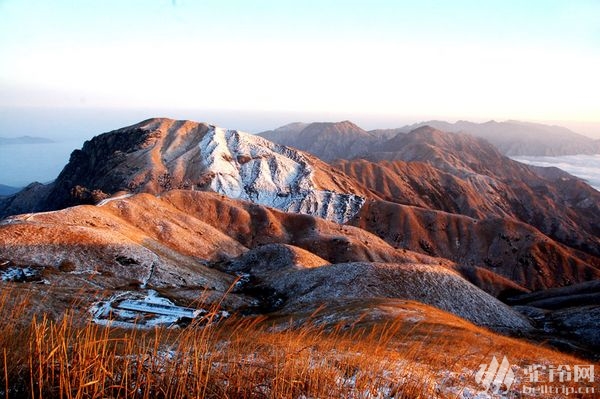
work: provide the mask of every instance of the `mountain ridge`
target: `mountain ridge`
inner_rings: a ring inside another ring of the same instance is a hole
[[[482,123],[478,123],[467,121],[459,121],[452,123],[440,120],[431,120],[416,123],[397,128],[375,129],[366,132],[372,135],[374,139],[365,141],[361,143],[370,147],[380,145],[382,141],[391,139],[398,135],[407,133],[424,126],[429,126],[442,131],[452,133],[465,133],[485,139],[498,148],[503,155],[512,156],[553,156],[583,154],[600,154],[600,139],[594,139],[560,126],[510,120],[502,122],[490,121]],[[298,127],[291,129],[284,127],[260,133],[271,140],[276,142],[280,139],[284,143],[312,153],[328,161],[338,158],[351,158],[365,152],[370,152],[374,148],[369,148],[353,152],[343,151],[324,154],[322,149],[309,147],[309,143],[301,140],[302,130]],[[337,125],[341,130],[344,126],[344,122],[330,122]],[[355,128],[346,130],[346,135],[354,134]],[[304,127],[309,124],[300,124]],[[321,129],[325,135],[325,129]]]
[[[82,149],[73,151],[69,162],[52,184],[31,186],[15,196],[0,202],[0,216],[24,212],[53,210],[83,203],[92,203],[118,192],[146,192],[154,194],[175,188],[208,189],[238,198],[249,199],[272,206],[299,212],[318,213],[322,216],[344,221],[351,217],[370,193],[336,170],[310,155],[266,140],[257,136],[233,130],[227,130],[203,123],[173,120],[166,118],[152,118],[134,125],[99,135],[83,144]]]
[[[82,149],[74,151],[69,162],[54,183],[48,185],[34,184],[14,196],[0,199],[0,215],[53,210],[84,203],[94,203],[119,192],[158,194],[176,188],[215,191],[233,198],[240,198],[287,211],[306,213],[343,223],[350,221],[368,200],[381,199],[479,218],[508,217],[532,225],[548,236],[576,249],[598,256],[600,252],[599,194],[574,177],[524,165],[506,158],[485,140],[464,134],[451,134],[426,126],[381,142],[376,148],[384,150],[363,154],[373,165],[343,162],[329,165],[306,153],[268,141],[262,137],[190,121],[178,121],[166,118],[152,118],[134,125],[100,135],[85,143]],[[336,137],[342,128],[348,128],[364,137],[375,138],[349,122],[335,124],[313,124],[303,127],[313,133],[324,126]],[[376,172],[379,179],[385,179],[388,187],[383,189],[359,174]],[[426,173],[427,179],[416,179],[404,173]],[[381,161],[398,163],[379,166],[374,165]],[[461,201],[452,203],[453,196]]]
[[[443,131],[454,133],[462,132],[486,139],[500,150],[504,154],[510,156],[521,156],[525,155],[536,156],[553,156],[583,154],[595,154],[600,153],[600,140],[595,140],[589,137],[560,126],[513,120],[498,122],[492,120],[487,122],[477,123],[462,120],[454,123],[434,120],[407,125],[397,130],[406,133],[424,125],[431,126]]]

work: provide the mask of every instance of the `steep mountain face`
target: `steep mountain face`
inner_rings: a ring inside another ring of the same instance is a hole
[[[347,159],[361,154],[372,145],[380,141],[380,137],[368,132],[349,121],[345,121],[334,123],[312,123],[308,125],[301,130],[297,129],[287,129],[284,127],[271,131],[260,133],[259,135],[277,143],[297,148],[312,154],[327,162],[337,159]]]
[[[205,167],[205,174],[212,176],[210,187],[213,191],[225,194],[231,198],[239,198],[291,212],[304,213],[313,215],[343,223],[357,213],[365,199],[350,192],[340,193],[343,187],[331,180],[322,186],[317,178],[319,174],[330,174],[329,168],[320,162],[292,149],[274,144],[264,139],[235,131],[226,131],[215,127],[205,135],[199,144]],[[347,188],[352,187],[352,182],[347,181],[343,175],[339,174],[340,180],[346,180]],[[315,173],[315,166],[322,169],[319,173]]]
[[[458,121],[454,123],[433,120],[414,124],[397,129],[401,132],[407,133],[422,126],[430,126],[446,132],[462,132],[486,139],[500,150],[504,155],[513,156],[531,155],[536,156],[553,156],[583,154],[593,154],[600,153],[600,145],[598,141],[574,132],[563,127],[517,121],[511,120],[502,122],[490,121],[483,123],[476,123],[465,121]]]
[[[233,130],[227,130],[201,123],[163,119],[151,119],[129,127],[100,135],[85,143],[82,149],[73,152],[70,161],[52,185],[26,190],[17,196],[0,202],[0,216],[31,211],[41,211],[59,209],[81,203],[92,203],[119,191],[158,193],[175,188],[210,190],[235,198],[241,198],[288,211],[308,213],[340,222],[346,221],[358,211],[369,193],[343,174],[310,155],[268,141],[256,136]]]
[[[522,176],[522,179],[510,178],[501,180],[497,177],[472,173],[466,177],[457,176],[451,173],[443,171],[426,162],[386,161],[372,162],[365,160],[352,161],[339,161],[333,164],[374,192],[377,196],[388,201],[482,219],[493,217],[500,218],[510,218],[533,225],[555,239],[571,245],[580,241],[582,250],[593,250],[597,237],[597,233],[594,227],[597,222],[595,207],[598,200],[598,194],[584,183],[563,172],[539,168],[521,171],[522,165],[518,164],[513,176]],[[574,232],[582,227],[584,231]],[[534,219],[530,215],[537,215]],[[543,187],[546,191],[540,192]]]

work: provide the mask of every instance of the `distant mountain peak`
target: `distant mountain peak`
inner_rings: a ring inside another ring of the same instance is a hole
[[[308,124],[309,123],[299,122],[291,122],[291,123],[284,125],[278,128],[274,129],[275,131],[282,130],[296,129],[299,130],[304,129]]]
[[[346,158],[355,156],[363,152],[372,144],[380,140],[376,135],[366,131],[354,123],[348,120],[336,122],[314,122],[306,125],[303,129],[287,128],[283,127],[270,131],[260,133],[259,135],[275,142],[304,150],[314,155],[327,162],[340,158]]]
[[[412,135],[419,134],[428,134],[432,135],[434,134],[441,135],[445,133],[442,131],[430,125],[425,125],[415,128],[416,129],[410,131],[409,134],[414,134]]]
[[[303,135],[338,135],[371,137],[372,135],[354,123],[346,120],[347,121],[333,122],[315,122],[310,124],[303,129],[300,134]]]
[[[428,125],[446,132],[461,132],[485,139],[498,148],[503,155],[514,156],[524,155],[545,156],[552,156],[600,153],[600,145],[592,139],[563,127],[515,120],[508,120],[501,122],[493,120],[482,123],[477,123],[461,120],[454,123],[432,120],[409,125],[397,130],[401,132],[407,133],[421,126]]]
[[[364,129],[363,129],[354,123],[348,120],[343,120],[345,121],[331,122],[313,122],[309,124],[306,127],[316,126],[328,128],[339,128],[354,129],[360,131],[364,131]]]

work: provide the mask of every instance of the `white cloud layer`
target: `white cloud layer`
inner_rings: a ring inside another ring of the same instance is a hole
[[[547,156],[528,156],[514,157],[513,159],[523,163],[539,166],[548,167],[555,166],[573,175],[581,178],[587,181],[591,186],[600,192],[600,153],[593,155],[573,155],[553,157]]]

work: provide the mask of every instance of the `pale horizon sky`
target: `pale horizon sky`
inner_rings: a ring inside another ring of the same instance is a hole
[[[555,123],[600,138],[600,23],[600,2],[592,0],[468,1],[308,0],[304,1],[128,0],[80,1],[0,0],[0,107],[38,107],[54,109],[157,109],[177,113],[184,110],[227,110],[251,113],[329,116],[342,119],[382,120],[380,127],[398,127],[384,124],[385,120],[410,123],[426,119],[466,119],[475,121],[515,119]]]

